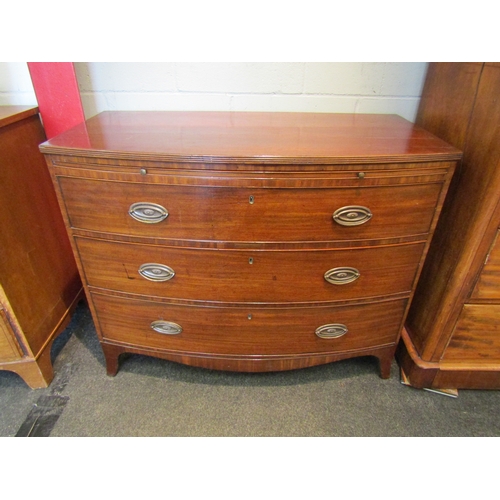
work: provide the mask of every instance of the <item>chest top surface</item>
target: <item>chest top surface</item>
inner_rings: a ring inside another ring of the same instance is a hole
[[[416,125],[396,115],[358,114],[230,112],[109,111],[98,115],[41,145],[42,153],[89,157],[200,162],[248,162],[280,165],[291,162],[342,164],[356,162],[382,163],[389,162],[449,161],[461,158],[460,151]]]

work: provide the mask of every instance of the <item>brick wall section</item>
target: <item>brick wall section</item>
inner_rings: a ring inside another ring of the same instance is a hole
[[[211,110],[388,113],[398,114],[412,121],[415,117],[428,64],[419,62],[399,63],[311,63],[243,63],[81,63],[74,63],[86,118],[105,110]],[[36,104],[27,72],[23,73],[22,63],[0,63],[0,104]]]
[[[36,98],[26,62],[0,62],[0,105],[37,105]]]

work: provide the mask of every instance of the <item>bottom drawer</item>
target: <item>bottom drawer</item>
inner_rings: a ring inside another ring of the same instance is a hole
[[[288,307],[269,308],[237,307],[205,307],[181,305],[108,296],[94,293],[92,299],[96,309],[100,333],[105,341],[114,341],[131,345],[179,352],[221,355],[268,355],[332,353],[394,344],[397,340],[406,304],[406,299],[351,306],[294,308]],[[166,333],[156,332],[152,326],[161,329]]]
[[[500,361],[500,305],[483,304],[485,305],[465,305],[462,311],[449,344],[443,356],[443,361]]]

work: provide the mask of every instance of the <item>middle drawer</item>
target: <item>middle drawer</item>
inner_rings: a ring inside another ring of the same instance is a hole
[[[382,296],[410,292],[424,247],[423,243],[367,248],[332,250],[237,250],[172,247],[117,242],[74,237],[89,286],[142,295],[214,302],[288,302],[341,301]]]

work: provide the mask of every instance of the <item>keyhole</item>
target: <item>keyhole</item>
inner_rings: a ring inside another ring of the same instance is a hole
[[[250,204],[254,204],[254,197],[255,196],[251,195],[249,197],[249,202]]]
[[[254,260],[251,256],[249,259],[249,264],[253,264]]]

